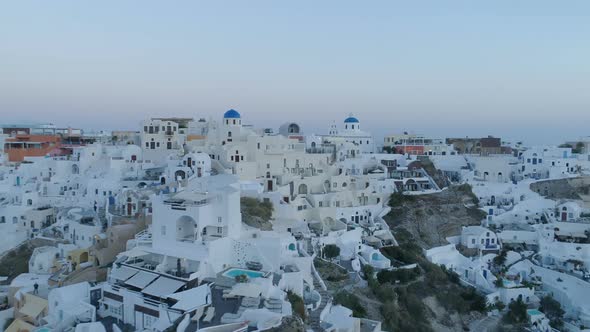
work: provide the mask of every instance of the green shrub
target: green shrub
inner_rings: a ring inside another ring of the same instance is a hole
[[[512,301],[508,306],[508,311],[505,317],[506,321],[513,324],[521,324],[527,322],[527,307],[525,303],[520,299],[516,301]]]
[[[542,298],[540,302],[540,311],[544,313],[550,321],[550,325],[555,328],[561,328],[563,325],[563,316],[565,312],[562,308],[560,303],[550,296],[549,295]]]
[[[377,275],[377,279],[381,284],[388,283],[395,283],[398,281],[402,283],[406,283],[410,281],[415,280],[420,274],[420,269],[416,267],[412,269],[400,269],[391,271],[385,270],[380,271]]]
[[[263,221],[269,221],[271,217],[274,210],[273,204],[269,201],[264,201],[260,202],[260,201],[254,198],[248,197],[242,197],[240,200],[242,213],[249,214],[247,215],[260,217]]]
[[[302,298],[298,295],[290,291],[288,291],[287,296],[288,301],[290,302],[294,313],[299,316],[302,320],[305,320],[306,316],[306,311],[304,302]]]
[[[358,318],[362,318],[366,317],[366,309],[361,303],[358,297],[355,295],[346,291],[339,291],[334,297],[334,303],[341,305],[350,309],[353,311],[353,316]]]
[[[327,244],[323,249],[323,254],[324,258],[332,259],[338,257],[340,254],[340,249],[337,245],[333,244]]]

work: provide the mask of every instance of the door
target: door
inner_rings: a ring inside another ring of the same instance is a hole
[[[562,212],[561,217],[561,221],[567,221],[567,212]]]
[[[273,182],[272,180],[268,180],[268,191],[273,191]]]
[[[355,216],[355,223],[358,224],[359,222],[359,216]]]
[[[131,215],[132,213],[132,205],[133,204],[129,203],[127,205],[127,215]]]

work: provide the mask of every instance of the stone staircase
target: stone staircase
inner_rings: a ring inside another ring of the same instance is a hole
[[[320,316],[322,312],[332,297],[328,291],[323,289],[318,279],[314,275],[314,279],[313,281],[315,290],[317,290],[321,297],[321,301],[319,307],[315,310],[310,313],[309,318],[309,324],[313,331],[318,332],[322,332],[325,330],[321,326]]]
[[[314,289],[320,294],[321,298],[320,304],[317,309],[309,313],[309,317],[308,324],[311,329],[316,332],[321,332],[326,331],[321,326],[320,316],[322,312],[329,302],[331,302],[332,298],[331,294],[325,289],[325,285],[320,281],[319,272],[318,274],[314,266],[312,266],[312,272]],[[309,237],[303,241],[298,243],[298,249],[300,256],[305,257],[315,257],[314,250],[311,239]]]

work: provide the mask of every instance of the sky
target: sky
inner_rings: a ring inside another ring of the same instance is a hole
[[[507,1],[345,1],[221,1],[35,1],[23,0],[0,2],[0,123],[46,122],[89,129],[137,129],[141,120],[150,116],[188,116],[220,119],[224,111],[232,107],[241,112],[245,123],[274,128],[287,121],[299,122],[306,133],[326,133],[331,122],[341,123],[351,112],[360,119],[362,127],[378,136],[407,131],[434,137],[494,135],[536,144],[548,144],[590,135],[590,1],[511,0]]]

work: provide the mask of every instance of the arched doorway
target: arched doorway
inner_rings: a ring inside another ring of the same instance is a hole
[[[79,258],[79,262],[80,264],[88,262],[89,257],[88,252],[84,252],[80,254]]]
[[[186,175],[185,171],[181,170],[177,170],[175,173],[175,177],[177,181],[180,180],[184,180],[186,176]]]
[[[126,207],[127,215],[130,216],[131,216],[133,212],[133,208],[132,199],[133,198],[129,197],[127,199],[127,209]]]
[[[176,220],[176,237],[177,241],[188,242],[193,242],[197,240],[197,232],[198,230],[196,221],[191,217],[185,215]]]
[[[302,195],[306,195],[308,193],[308,189],[306,184],[300,184],[298,188],[298,194]]]

